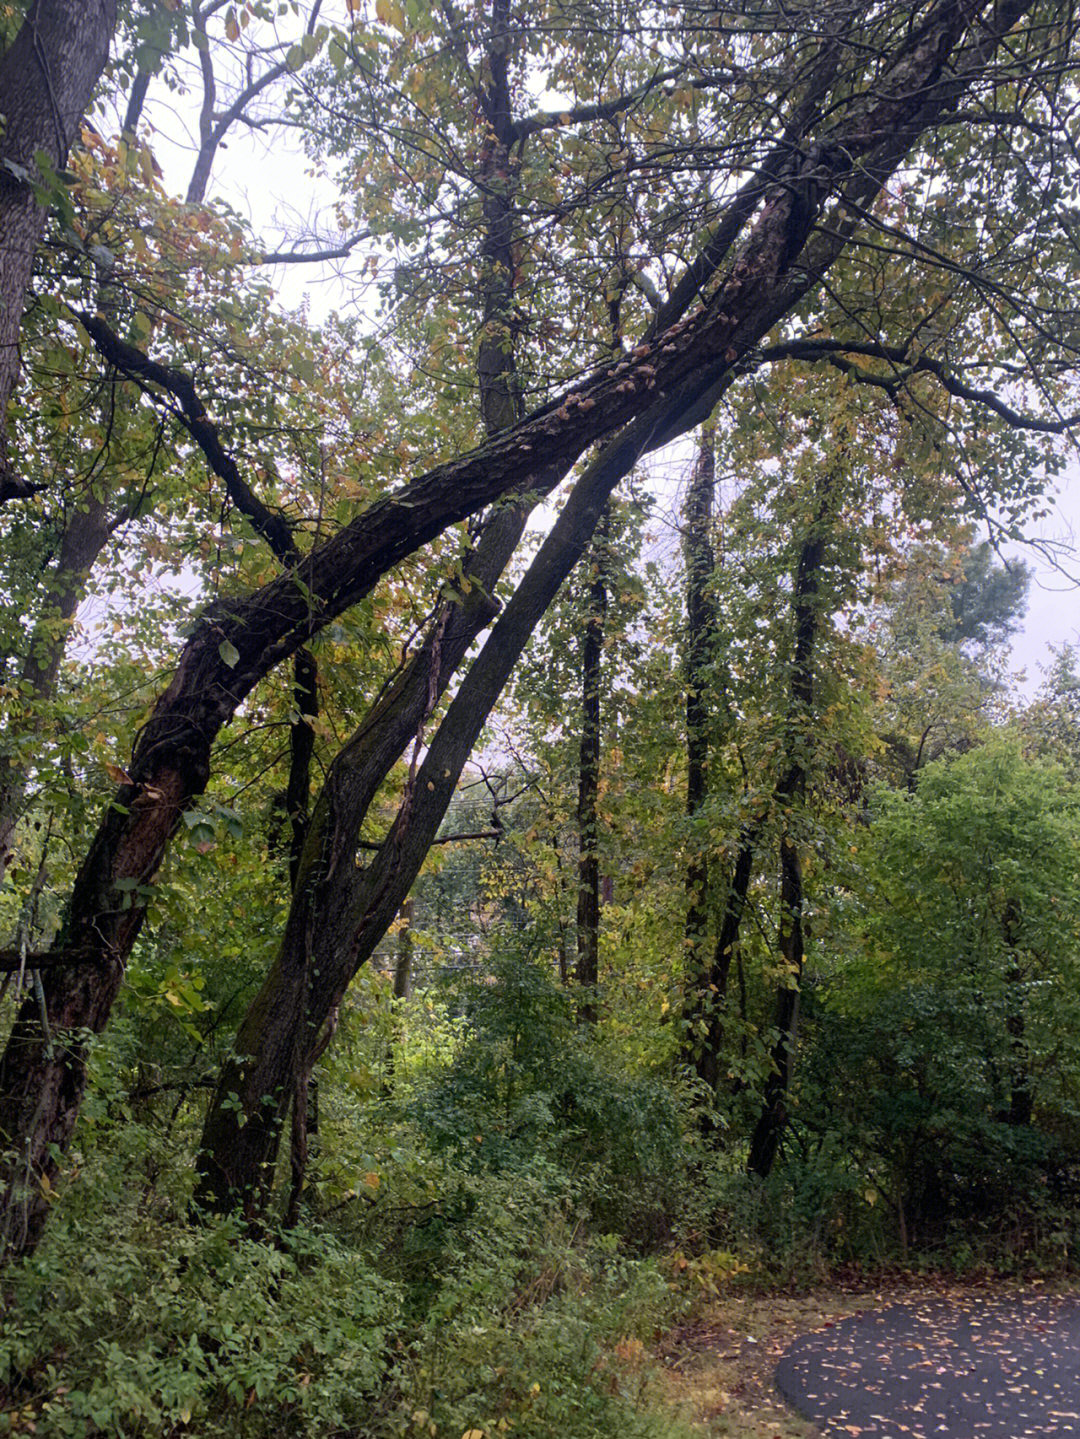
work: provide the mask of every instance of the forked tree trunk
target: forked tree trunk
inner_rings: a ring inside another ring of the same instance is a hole
[[[355,770],[349,775],[336,760],[314,817],[304,861],[313,887],[299,890],[277,960],[243,1022],[204,1126],[195,1203],[204,1210],[227,1211],[239,1205],[250,1218],[259,1218],[265,1207],[290,1095],[296,1054],[316,1045],[352,979],[378,946],[413,884],[451,800],[462,771],[490,713],[540,618],[581,556],[613,487],[632,467],[635,458],[618,448],[599,458],[581,480],[468,672],[430,742],[424,762],[407,789],[391,830],[365,870],[356,869],[353,858],[358,828],[388,769],[363,755],[363,730],[349,742]],[[417,671],[427,692],[427,662]]]

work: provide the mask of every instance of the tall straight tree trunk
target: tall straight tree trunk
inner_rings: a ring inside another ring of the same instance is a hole
[[[683,1014],[685,1058],[709,1094],[718,1095],[723,1077],[724,1032],[731,964],[737,948],[742,919],[753,874],[759,827],[743,826],[735,861],[728,876],[720,928],[710,956],[708,949],[708,924],[710,875],[707,845],[693,838],[686,874],[687,909],[684,936],[686,995]],[[684,512],[684,558],[687,579],[686,602],[687,622],[686,663],[687,815],[692,822],[707,796],[710,746],[709,664],[718,651],[717,615],[708,590],[716,563],[711,536],[715,483],[715,437],[711,428],[703,427]],[[712,1125],[706,1116],[705,1125],[712,1133]]]
[[[805,759],[808,729],[813,722],[815,650],[822,622],[821,572],[836,509],[839,480],[836,472],[825,470],[817,485],[811,521],[799,552],[793,581],[792,606],[794,630],[786,727],[787,768],[775,792],[783,821],[780,843],[780,906],[779,949],[783,972],[777,993],[773,1024],[778,1034],[771,1054],[772,1069],[765,1087],[762,1109],[751,1140],[747,1168],[764,1179],[771,1172],[787,1121],[788,1102],[794,1063],[805,952],[803,911],[804,891],[802,865],[797,841],[798,813],[804,805],[808,775]]]
[[[31,0],[20,30],[0,59],[0,110],[5,118],[0,140],[0,502],[31,492],[8,455],[6,413],[18,377],[20,324],[36,251],[43,233],[46,213],[33,188],[39,174],[37,157],[43,152],[56,171],[64,167],[107,60],[117,17],[116,0]]]
[[[684,1009],[687,1054],[693,1063],[718,1047],[704,1043],[715,1005],[723,1003],[723,996],[712,991],[707,962],[709,878],[708,849],[694,823],[707,797],[710,743],[709,666],[716,647],[716,614],[707,592],[716,566],[711,534],[715,481],[715,446],[713,429],[703,425],[683,513],[683,550],[686,575],[685,706],[687,766],[686,814],[690,824],[690,851],[686,866],[685,883],[687,905],[684,932],[685,989],[689,1000]]]
[[[711,534],[715,479],[714,437],[710,427],[703,427],[684,511],[683,549],[686,574],[686,598],[685,707],[687,766],[686,813],[692,824],[707,796],[710,741],[709,726],[710,719],[708,670],[716,638],[716,616],[708,591],[716,567]],[[687,912],[685,930],[685,954],[688,975],[697,976],[704,970],[704,952],[708,931],[708,848],[693,835],[686,873]]]
[[[608,599],[607,576],[610,535],[610,509],[604,509],[587,562],[593,571],[586,595],[586,612],[581,651],[581,728],[579,744],[577,820],[578,842],[578,876],[576,929],[577,953],[575,980],[582,992],[579,1008],[581,1018],[591,1023],[597,1019],[596,991],[599,979],[600,894],[598,808],[602,737],[601,704],[603,650]]]

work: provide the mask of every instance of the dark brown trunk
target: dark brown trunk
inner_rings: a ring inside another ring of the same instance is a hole
[[[821,572],[837,502],[838,476],[827,471],[818,482],[812,519],[798,555],[793,582],[792,602],[794,631],[786,728],[787,769],[775,791],[785,825],[780,840],[781,879],[779,949],[783,972],[777,994],[773,1023],[778,1035],[771,1054],[772,1069],[766,1084],[762,1109],[752,1137],[747,1169],[765,1179],[771,1171],[787,1124],[789,1096],[795,1056],[801,983],[805,956],[803,911],[804,893],[802,866],[793,819],[804,801],[808,777],[805,752],[813,708],[815,649],[822,620]]]
[[[694,822],[707,796],[710,740],[709,667],[716,641],[716,614],[708,593],[715,565],[711,531],[715,480],[715,454],[712,430],[703,427],[683,515],[683,545],[686,580],[685,720],[686,726],[687,774],[686,811],[690,829],[690,848],[685,877],[687,904],[684,938],[685,966],[688,993],[701,994],[707,962],[709,876],[708,847]]]
[[[600,895],[598,809],[602,734],[601,721],[602,660],[607,606],[607,551],[610,541],[610,511],[605,508],[587,561],[593,569],[587,592],[587,607],[581,649],[581,731],[579,740],[577,821],[578,839],[578,874],[576,928],[577,958],[574,978],[582,993],[578,1010],[582,1019],[592,1024],[597,1018],[596,990],[599,978]]]
[[[787,1106],[794,1064],[804,957],[804,943],[802,913],[804,899],[801,860],[795,844],[785,835],[781,841],[781,915],[779,949],[785,972],[778,990],[773,1022],[778,1035],[771,1053],[772,1070],[767,1081],[762,1108],[751,1142],[747,1165],[749,1171],[765,1179],[773,1166],[788,1118]]]
[[[491,437],[513,426],[522,416],[515,366],[515,337],[517,325],[514,313],[516,215],[513,200],[520,159],[512,152],[515,138],[509,77],[510,55],[509,0],[492,0],[492,15],[487,50],[488,83],[480,89],[480,100],[488,127],[481,158],[481,172],[484,231],[481,247],[481,292],[482,314],[477,360],[481,413],[486,433]]]
[[[713,951],[711,964],[697,988],[690,996],[687,1017],[687,1056],[699,1078],[712,1094],[718,1094],[724,1077],[725,1014],[732,961],[737,956],[741,926],[753,873],[760,827],[754,826],[743,830],[735,863],[729,878],[720,930]]]
[[[310,771],[314,748],[314,732],[311,721],[318,716],[318,670],[314,655],[304,647],[294,657],[294,699],[295,711],[290,730],[290,763],[285,800],[285,806],[290,828],[289,863],[290,888],[295,889],[307,832],[311,782]]]
[[[0,101],[5,121],[0,140],[0,502],[29,492],[26,483],[7,459],[6,412],[18,378],[20,325],[35,254],[44,229],[45,212],[32,187],[40,177],[35,157],[43,151],[55,169],[63,169],[105,65],[116,21],[116,0],[31,0],[24,22],[9,48],[0,57]]]

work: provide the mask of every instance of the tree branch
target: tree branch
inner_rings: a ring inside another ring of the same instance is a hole
[[[176,400],[180,408],[175,413],[203,453],[212,470],[223,482],[230,499],[268,544],[277,559],[288,569],[302,559],[286,519],[266,506],[243,480],[235,460],[223,447],[217,427],[210,419],[190,377],[183,372],[155,361],[117,335],[101,317],[73,310],[75,316],[106,361],[145,389],[152,384],[161,387]]]
[[[1024,414],[1003,401],[993,390],[971,386],[952,373],[944,363],[924,353],[912,354],[905,346],[891,346],[822,338],[788,342],[764,348],[758,352],[762,360],[767,363],[786,358],[826,361],[858,381],[881,388],[895,396],[912,374],[925,373],[933,375],[947,392],[955,397],[988,408],[1013,428],[1047,434],[1063,434],[1080,424],[1080,412],[1053,420]],[[883,360],[894,367],[892,374],[879,374],[856,365],[848,356]]]
[[[350,237],[336,246],[314,251],[293,250],[269,252],[259,257],[257,263],[265,265],[325,262],[349,257],[356,245],[371,237],[371,230],[365,230]]]

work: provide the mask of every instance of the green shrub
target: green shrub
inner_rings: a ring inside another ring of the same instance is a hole
[[[465,1000],[466,1034],[452,1063],[432,1076],[411,1107],[411,1115],[434,1149],[474,1173],[500,1173],[531,1167],[539,1156],[569,1177],[576,1197],[587,1204],[596,1224],[645,1241],[666,1229],[666,1213],[675,1203],[684,1166],[683,1132],[671,1091],[658,1080],[615,1067],[575,1021],[573,995],[528,955],[511,950],[499,957],[492,979],[472,985]]]
[[[344,1247],[328,1232],[299,1229],[273,1243],[246,1238],[234,1222],[202,1227],[148,1221],[128,1212],[116,1216],[112,1232],[58,1215],[40,1252],[6,1275],[7,1303],[0,1327],[0,1388],[7,1398],[7,1431],[62,1436],[124,1435],[124,1439],[169,1433],[180,1426],[201,1436],[271,1436],[338,1433],[360,1423],[386,1376],[388,1336],[398,1317],[401,1296],[356,1253]]]

